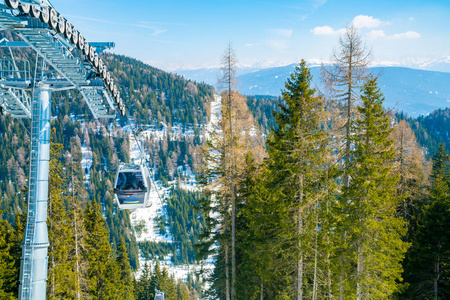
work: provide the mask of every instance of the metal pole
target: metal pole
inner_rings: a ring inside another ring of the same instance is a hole
[[[51,92],[48,86],[43,84],[38,84],[35,88],[35,92],[33,96],[32,111],[30,166],[29,183],[28,211],[26,229],[22,246],[22,252],[19,293],[19,300],[44,300],[46,297],[46,289],[48,258],[48,247],[49,245],[47,223],[48,184],[49,174],[50,140],[51,102],[50,96]]]

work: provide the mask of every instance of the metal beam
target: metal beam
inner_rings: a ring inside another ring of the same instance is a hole
[[[30,164],[29,189],[27,222],[22,247],[21,269],[20,274],[19,300],[40,300],[46,298],[46,289],[48,256],[49,238],[48,240],[47,217],[48,187],[49,172],[50,142],[51,100],[50,95],[51,91],[47,85],[40,85],[36,87],[32,107],[31,143]]]

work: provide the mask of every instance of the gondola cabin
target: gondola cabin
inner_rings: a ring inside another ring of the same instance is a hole
[[[143,165],[131,164],[120,164],[118,170],[115,181],[114,190],[116,200],[120,209],[130,209],[143,208],[149,206],[150,190],[150,175],[147,167]]]

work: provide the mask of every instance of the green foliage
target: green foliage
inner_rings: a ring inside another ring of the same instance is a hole
[[[166,256],[172,253],[176,252],[176,247],[170,243],[159,242],[149,241],[144,241],[138,243],[143,256],[146,260],[163,260],[165,256]]]
[[[402,240],[406,232],[405,222],[395,214],[401,199],[396,195],[395,186],[399,178],[392,174],[392,161],[395,153],[389,136],[392,130],[387,116],[382,106],[384,99],[379,89],[375,78],[369,78],[362,89],[362,105],[357,108],[361,116],[355,123],[357,135],[354,136],[355,148],[353,157],[356,158],[350,164],[349,174],[352,179],[348,188],[344,187],[335,212],[341,217],[337,223],[338,235],[344,242],[338,245],[341,251],[340,263],[345,265],[343,271],[346,275],[345,294],[349,297],[384,299],[393,294],[398,288],[398,282],[401,278],[402,267],[401,262],[409,245]]]
[[[119,292],[116,297],[122,299],[127,300],[131,300],[135,299],[134,292],[134,288],[133,281],[131,273],[131,267],[130,265],[124,238],[121,236],[121,240],[117,250],[117,257],[116,259],[119,270],[120,275],[119,280],[120,287],[119,288]]]
[[[66,208],[70,203],[68,198],[65,193],[65,188],[69,185],[64,176],[61,163],[59,158],[63,149],[61,144],[51,143],[50,158],[49,191],[49,239],[50,243],[49,254],[49,261],[47,295],[47,299],[74,298],[77,292],[75,266],[75,261],[74,250],[75,246],[73,226],[73,222]]]
[[[138,124],[153,124],[160,126],[161,122],[172,125],[176,123],[189,124],[195,125],[204,124],[207,120],[206,104],[212,99],[213,91],[211,87],[205,84],[194,83],[179,76],[164,72],[139,61],[125,56],[106,54],[102,58],[108,66],[108,69],[113,70],[113,77],[115,81],[120,83],[121,93],[124,97],[125,103],[129,113]]]
[[[84,220],[86,233],[84,237],[86,248],[83,253],[84,259],[87,263],[86,277],[88,284],[87,293],[91,299],[116,299],[116,295],[120,290],[118,285],[119,275],[119,271],[112,254],[112,250],[109,241],[107,228],[103,217],[100,210],[100,207],[95,201],[88,204],[85,210]]]
[[[17,287],[16,280],[17,274],[19,270],[17,268],[12,251],[13,249],[13,242],[14,230],[11,226],[7,221],[0,220],[0,299],[10,300],[17,299],[17,293],[13,289]],[[4,212],[0,210],[0,214],[3,214]]]
[[[450,222],[450,161],[443,144],[440,144],[439,151],[433,158],[433,164],[432,173],[430,177],[431,184],[429,198],[426,205],[421,209],[422,213],[419,217],[411,237],[412,245],[406,256],[404,277],[407,284],[405,289],[400,298],[405,299],[447,299],[450,295],[450,286],[449,282],[450,270],[450,232],[447,227]]]
[[[259,96],[247,96],[247,105],[249,109],[252,113],[256,120],[258,121],[259,127],[264,129],[267,133],[271,130],[276,129],[277,124],[273,113],[277,113],[281,110],[277,103],[284,103],[284,101],[281,97]]]
[[[173,261],[176,264],[194,263],[196,259],[196,254],[193,245],[198,243],[200,234],[205,224],[202,216],[199,211],[194,209],[194,208],[198,206],[198,200],[202,195],[198,192],[194,192],[186,191],[180,188],[172,187],[170,191],[170,197],[167,204],[168,221],[171,226],[171,231],[173,242],[177,250],[174,254]]]
[[[156,290],[164,292],[166,300],[190,300],[189,296],[191,292],[185,284],[179,281],[175,281],[173,277],[169,275],[166,269],[161,270],[159,263],[157,261],[152,272],[147,261],[144,266],[143,271],[141,276],[136,283],[137,300],[154,300]]]
[[[4,115],[0,115],[0,205],[0,209],[5,211],[2,217],[11,224],[14,224],[16,214],[20,213],[24,210],[26,194],[26,181],[28,172],[29,146],[29,135],[25,127],[28,126],[29,122],[17,119],[13,119],[9,116]]]
[[[450,148],[450,107],[445,109],[439,109],[425,116],[420,116],[416,118],[411,118],[402,113],[397,114],[397,116],[400,120],[405,119],[409,123],[415,134],[420,145],[427,149],[427,157],[430,158],[439,151],[440,144],[443,144],[447,152]]]
[[[315,90],[310,87],[312,77],[303,60],[287,81],[283,96],[286,105],[280,104],[280,112],[275,114],[278,129],[274,130],[267,142],[269,157],[267,162],[268,174],[266,181],[268,191],[272,196],[268,209],[265,213],[269,214],[272,209],[278,214],[276,218],[280,222],[280,226],[270,229],[277,234],[272,238],[278,239],[276,256],[279,264],[286,264],[279,270],[285,273],[287,288],[291,291],[287,294],[294,294],[295,286],[302,284],[300,290],[307,295],[308,289],[301,283],[307,280],[307,262],[311,259],[313,251],[313,243],[312,236],[317,227],[312,216],[315,208],[321,200],[319,194],[322,187],[320,182],[326,169],[325,160],[327,148],[327,135],[322,126],[322,122],[324,114],[324,102],[322,98],[315,95]],[[284,291],[280,290],[276,293],[281,296]],[[287,264],[282,261],[287,260]],[[299,267],[300,262],[303,266]]]

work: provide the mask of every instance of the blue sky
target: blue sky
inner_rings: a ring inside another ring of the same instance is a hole
[[[56,10],[61,13],[90,41],[113,41],[117,44],[113,52],[133,57],[165,70],[186,69],[217,66],[228,43],[231,42],[236,51],[239,63],[246,66],[278,66],[296,62],[303,58],[310,61],[328,60],[337,45],[340,30],[353,21],[360,30],[361,35],[373,52],[374,64],[395,65],[429,69],[450,69],[450,0],[358,0],[302,0],[298,1],[276,0],[229,0],[225,1],[173,0],[154,1],[144,0],[50,0]]]

